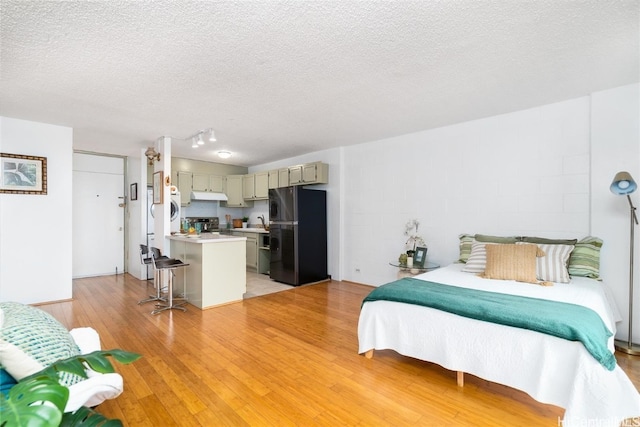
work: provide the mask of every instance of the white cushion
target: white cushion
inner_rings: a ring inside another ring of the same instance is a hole
[[[72,412],[83,406],[93,407],[98,405],[108,399],[112,399],[120,395],[123,390],[123,380],[120,374],[114,373],[98,374],[73,385],[69,387],[69,399],[65,408],[65,412]]]

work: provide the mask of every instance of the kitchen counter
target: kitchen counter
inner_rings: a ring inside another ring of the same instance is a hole
[[[169,236],[171,257],[180,259],[189,264],[184,270],[184,274],[177,273],[174,282],[174,289],[179,290],[184,287],[188,303],[201,309],[205,309],[237,301],[241,301],[246,290],[246,237],[223,235],[211,233],[203,233],[197,237],[191,237],[175,235]]]
[[[193,243],[223,243],[236,240],[244,241],[247,238],[239,236],[224,235],[215,233],[202,233],[199,235],[188,236],[186,235],[173,235],[167,236],[170,240],[181,241],[187,241]]]
[[[268,234],[270,230],[266,230],[263,228],[234,228],[230,229],[225,229],[225,231],[230,232],[244,232],[253,233]],[[221,228],[221,232],[223,231]]]

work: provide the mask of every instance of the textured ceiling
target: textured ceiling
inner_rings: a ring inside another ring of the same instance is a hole
[[[213,154],[223,148],[235,153],[226,163],[249,166],[333,147],[360,143],[560,101],[639,81],[639,1],[575,0],[324,1],[80,1],[66,2],[0,0],[0,115],[74,127],[74,149],[136,156],[161,135],[184,138],[203,128],[214,127],[219,142],[194,151],[188,142],[173,143],[174,156],[219,161]]]

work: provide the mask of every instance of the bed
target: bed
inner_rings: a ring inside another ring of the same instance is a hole
[[[587,425],[596,421],[601,425],[619,425],[621,420],[640,416],[640,395],[633,384],[621,368],[615,364],[610,371],[597,361],[581,342],[564,339],[531,330],[483,321],[424,306],[394,301],[379,300],[363,302],[358,325],[359,353],[372,357],[374,350],[391,349],[403,355],[438,364],[447,369],[458,372],[458,384],[463,384],[463,372],[526,392],[537,401],[565,408],[563,425]],[[607,287],[600,281],[583,277],[572,277],[570,283],[545,283],[549,286],[505,280],[488,279],[463,271],[465,264],[452,264],[447,267],[419,275],[414,279],[461,288],[542,299],[585,306],[597,313],[606,327],[615,335],[615,323],[621,319]],[[603,345],[612,355],[614,351],[612,335]]]

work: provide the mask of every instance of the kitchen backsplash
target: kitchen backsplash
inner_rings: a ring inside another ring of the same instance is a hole
[[[269,220],[268,209],[268,201],[265,200],[255,201],[254,207],[241,209],[239,208],[228,208],[222,207],[216,202],[192,200],[191,205],[181,207],[181,217],[219,217],[220,221],[220,227],[225,229],[226,225],[225,215],[228,214],[233,218],[241,218],[245,216],[249,217],[249,226],[260,227],[262,222],[257,217],[263,214],[267,225]]]

